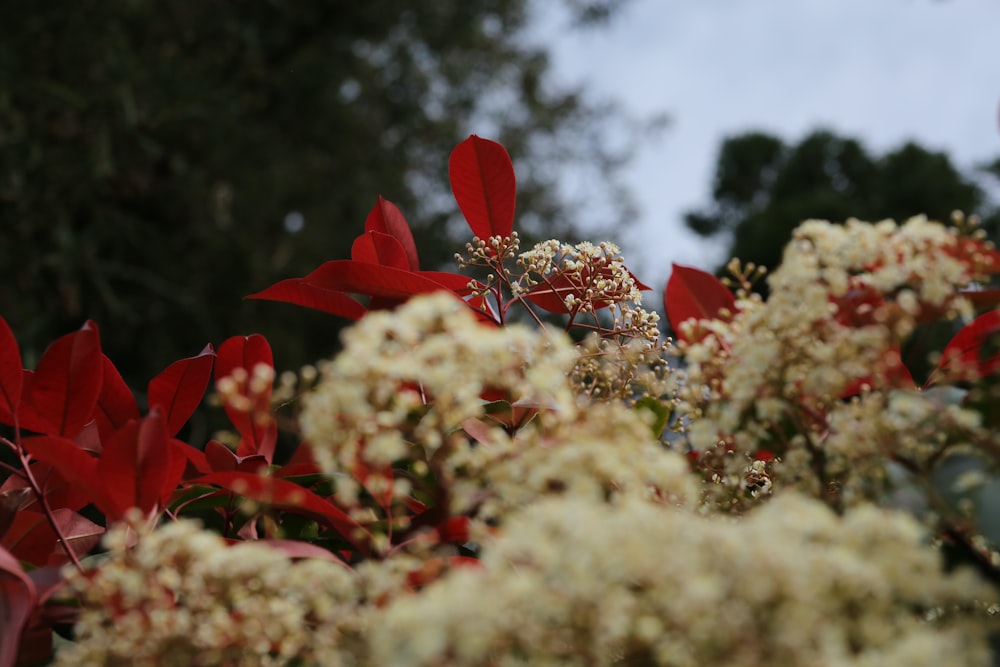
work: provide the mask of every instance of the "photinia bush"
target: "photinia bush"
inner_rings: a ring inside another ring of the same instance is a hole
[[[3,481],[0,487],[0,665],[515,664],[761,665],[766,664],[990,664],[989,638],[1000,578],[1000,443],[997,436],[999,292],[990,286],[1000,255],[964,223],[949,228],[917,217],[902,224],[806,221],[797,231],[764,301],[750,290],[760,271],[733,262],[729,284],[697,269],[676,265],[663,295],[676,346],[660,336],[658,315],[642,307],[643,283],[627,268],[616,245],[546,241],[522,251],[515,225],[517,180],[503,146],[473,135],[455,148],[448,166],[454,195],[473,235],[452,272],[423,270],[408,222],[392,202],[378,198],[347,258],[328,261],[304,277],[285,279],[250,296],[355,319],[338,357],[296,374],[279,372],[265,337],[239,334],[168,366],[148,383],[141,402],[103,350],[93,321],[52,343],[33,370],[24,369],[15,335],[0,317],[0,411]],[[200,443],[183,434],[209,394],[233,427]],[[926,332],[943,324],[953,332],[935,348]],[[292,446],[278,457],[280,431]]]

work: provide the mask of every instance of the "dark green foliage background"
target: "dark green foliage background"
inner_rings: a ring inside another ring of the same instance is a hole
[[[456,143],[473,131],[506,144],[519,174],[519,229],[571,237],[577,209],[560,199],[554,188],[559,165],[573,159],[606,174],[609,191],[619,187],[613,175],[623,156],[605,146],[598,121],[610,111],[550,82],[546,52],[523,39],[532,4],[527,0],[471,0],[460,2],[309,0],[229,0],[23,2],[0,0],[0,312],[17,333],[29,368],[51,340],[92,318],[100,325],[105,349],[136,388],[168,363],[235,334],[263,333],[273,342],[278,368],[292,368],[330,353],[336,346],[337,319],[285,305],[241,300],[282,278],[305,274],[327,259],[345,258],[379,193],[398,204],[416,228],[424,268],[441,268],[466,239],[447,186],[447,156]],[[565,0],[583,30],[608,17],[623,0]],[[282,222],[292,210],[305,216],[303,230],[289,234]]]
[[[1000,176],[997,166],[986,166],[971,173],[963,173],[947,155],[910,142],[880,155],[871,153],[860,141],[821,129],[792,144],[767,133],[751,132],[724,140],[716,164],[711,203],[699,210],[686,213],[686,225],[698,234],[729,243],[727,255],[774,269],[780,262],[783,248],[800,222],[814,217],[840,223],[852,217],[870,221],[892,218],[900,221],[921,213],[946,223],[954,210],[981,215],[985,227],[995,238],[1000,214],[984,189]]]

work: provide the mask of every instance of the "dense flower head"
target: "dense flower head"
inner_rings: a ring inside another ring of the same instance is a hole
[[[347,504],[356,503],[363,491],[394,496],[384,503],[398,520],[405,522],[406,496],[428,476],[447,492],[448,512],[493,521],[506,512],[548,493],[576,493],[610,499],[629,494],[680,502],[693,495],[685,460],[660,446],[643,415],[618,402],[595,403],[575,393],[569,377],[580,355],[564,333],[530,329],[517,325],[498,328],[481,325],[462,302],[444,294],[415,298],[395,312],[371,314],[345,334],[343,352],[324,368],[323,378],[306,400],[301,422],[319,465],[337,476],[338,498]],[[408,480],[398,479],[389,466],[412,472]]]
[[[787,493],[739,521],[707,517],[670,507],[631,502],[614,507],[575,497],[547,500],[512,518],[498,541],[487,546],[482,569],[457,571],[413,597],[397,598],[372,628],[371,645],[375,663],[416,665],[639,664],[672,666],[861,665],[973,666],[990,664],[984,638],[964,622],[960,610],[981,592],[975,579],[965,574],[943,576],[938,555],[924,544],[921,529],[907,516],[867,506],[838,517],[818,502]]]
[[[281,665],[308,664],[336,666],[354,664],[350,656],[351,643],[361,629],[356,578],[342,565],[319,559],[295,561],[271,547],[253,542],[228,546],[222,538],[191,521],[178,521],[141,536],[136,547],[127,547],[128,527],[123,524],[113,529],[104,540],[110,556],[96,569],[70,575],[70,582],[80,595],[82,610],[76,629],[76,642],[58,653],[56,665],[129,665],[148,666]]]
[[[743,292],[732,318],[689,323],[698,334],[678,346],[688,362],[684,399],[693,421],[689,440],[698,451],[722,450],[750,455],[762,451],[779,455],[788,480],[811,480],[819,493],[836,504],[848,497],[864,499],[860,485],[872,489],[872,475],[879,476],[887,456],[906,455],[907,429],[924,427],[904,417],[894,420],[895,434],[886,434],[887,422],[879,416],[887,398],[869,394],[893,391],[914,394],[918,391],[900,356],[900,345],[921,320],[931,316],[970,317],[972,308],[960,290],[980,278],[980,259],[969,255],[956,231],[918,216],[900,225],[888,220],[873,224],[852,220],[841,226],[818,220],[805,221],[795,232],[780,267],[768,278],[771,294],[767,301]],[[746,458],[732,455],[717,477],[733,489],[744,476]],[[953,421],[967,422],[956,408]]]
[[[520,254],[516,261],[524,272],[520,281],[514,285],[516,293],[540,296],[550,292],[562,300],[565,311],[573,317],[584,313],[594,319],[594,327],[605,336],[619,341],[630,340],[641,341],[648,350],[658,349],[659,333],[659,317],[656,313],[643,309],[640,284],[626,267],[618,245],[609,242],[569,244],[553,239],[536,244],[533,248]]]

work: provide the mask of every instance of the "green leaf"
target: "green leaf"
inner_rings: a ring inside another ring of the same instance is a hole
[[[650,426],[653,436],[659,439],[668,424],[672,413],[671,407],[666,403],[649,396],[645,396],[635,403],[634,410],[638,411],[650,411],[654,417]]]

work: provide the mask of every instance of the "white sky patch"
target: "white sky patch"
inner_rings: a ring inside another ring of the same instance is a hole
[[[708,203],[715,157],[724,137],[759,129],[793,142],[819,127],[860,139],[871,152],[883,152],[911,139],[931,149],[948,152],[961,170],[1000,156],[998,105],[1000,97],[1000,2],[993,0],[632,0],[605,29],[569,31],[563,3],[541,2],[536,38],[552,48],[556,80],[586,84],[597,97],[614,97],[636,114],[668,112],[674,122],[660,138],[645,146],[626,176],[640,204],[640,222],[618,240],[631,267],[645,282],[662,287],[672,262],[710,268],[723,259],[720,243],[707,243],[683,228],[682,212]]]

